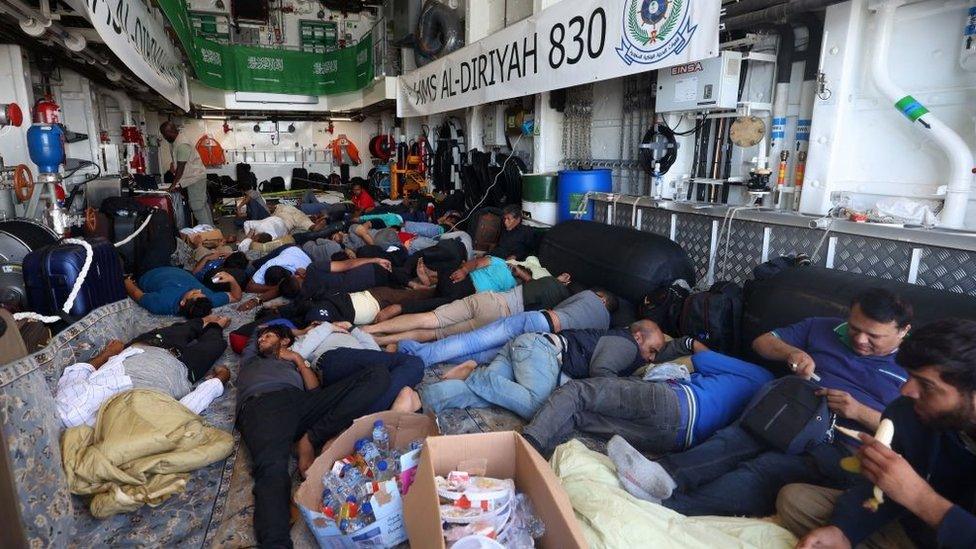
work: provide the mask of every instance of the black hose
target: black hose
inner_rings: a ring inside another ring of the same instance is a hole
[[[788,24],[776,26],[779,37],[779,41],[776,65],[777,69],[776,84],[789,83],[791,79],[793,60],[793,55],[795,48],[795,34],[792,26]]]
[[[642,147],[638,152],[638,158],[641,166],[646,173],[654,175],[654,165],[658,164],[661,175],[667,173],[676,160],[677,154],[677,145],[674,131],[665,124],[655,124],[650,127],[643,136],[641,144],[649,144],[657,141],[658,135],[663,136],[667,143],[667,147],[663,156],[655,158],[654,150]]]
[[[808,81],[816,80],[817,74],[819,67],[823,35],[823,22],[818,16],[812,14],[806,14],[799,19],[806,27],[808,31],[808,39],[803,80]]]

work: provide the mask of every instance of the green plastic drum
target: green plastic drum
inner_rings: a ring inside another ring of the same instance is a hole
[[[522,200],[529,202],[557,202],[557,188],[558,174],[554,173],[540,173],[538,174],[525,174],[522,178]]]

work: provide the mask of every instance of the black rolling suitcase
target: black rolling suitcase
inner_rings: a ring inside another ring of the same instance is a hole
[[[110,224],[109,239],[114,243],[120,242],[132,234],[144,221],[149,208],[130,197],[112,197],[104,200],[99,210],[109,219]],[[122,256],[124,272],[129,273],[134,272],[136,261],[136,238],[116,248],[117,253]]]
[[[24,259],[23,267],[28,300],[31,310],[44,315],[64,316],[62,309],[80,275],[88,253],[83,246],[63,241],[29,253]],[[86,277],[67,315],[74,319],[80,318],[100,306],[118,301],[126,297],[121,263],[112,243],[102,239],[88,241],[92,249],[92,260]]]

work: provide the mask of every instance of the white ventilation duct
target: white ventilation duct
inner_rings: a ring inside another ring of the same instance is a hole
[[[897,8],[907,3],[905,0],[887,0],[873,7],[876,12],[877,34],[875,39],[876,49],[872,57],[872,75],[875,84],[885,97],[891,101],[898,110],[913,122],[919,123],[916,127],[925,132],[943,149],[949,160],[949,170],[947,192],[941,216],[942,225],[952,228],[963,228],[973,177],[974,160],[972,152],[962,138],[914,98],[895,84],[888,71],[889,52],[895,12]]]
[[[119,109],[122,113],[122,126],[134,126],[132,112],[133,110],[132,103],[128,96],[123,92],[119,90],[106,89],[105,93],[115,99]]]

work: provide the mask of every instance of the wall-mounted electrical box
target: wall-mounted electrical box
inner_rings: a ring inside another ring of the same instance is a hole
[[[691,63],[658,70],[658,77],[656,103],[656,110],[661,113],[672,112],[732,109],[737,107],[742,54],[738,52],[722,51],[720,56]]]
[[[505,133],[506,121],[506,105],[497,103],[484,106],[483,112],[484,119],[483,134],[483,141],[485,146],[494,147],[501,147],[506,145],[506,137]]]

